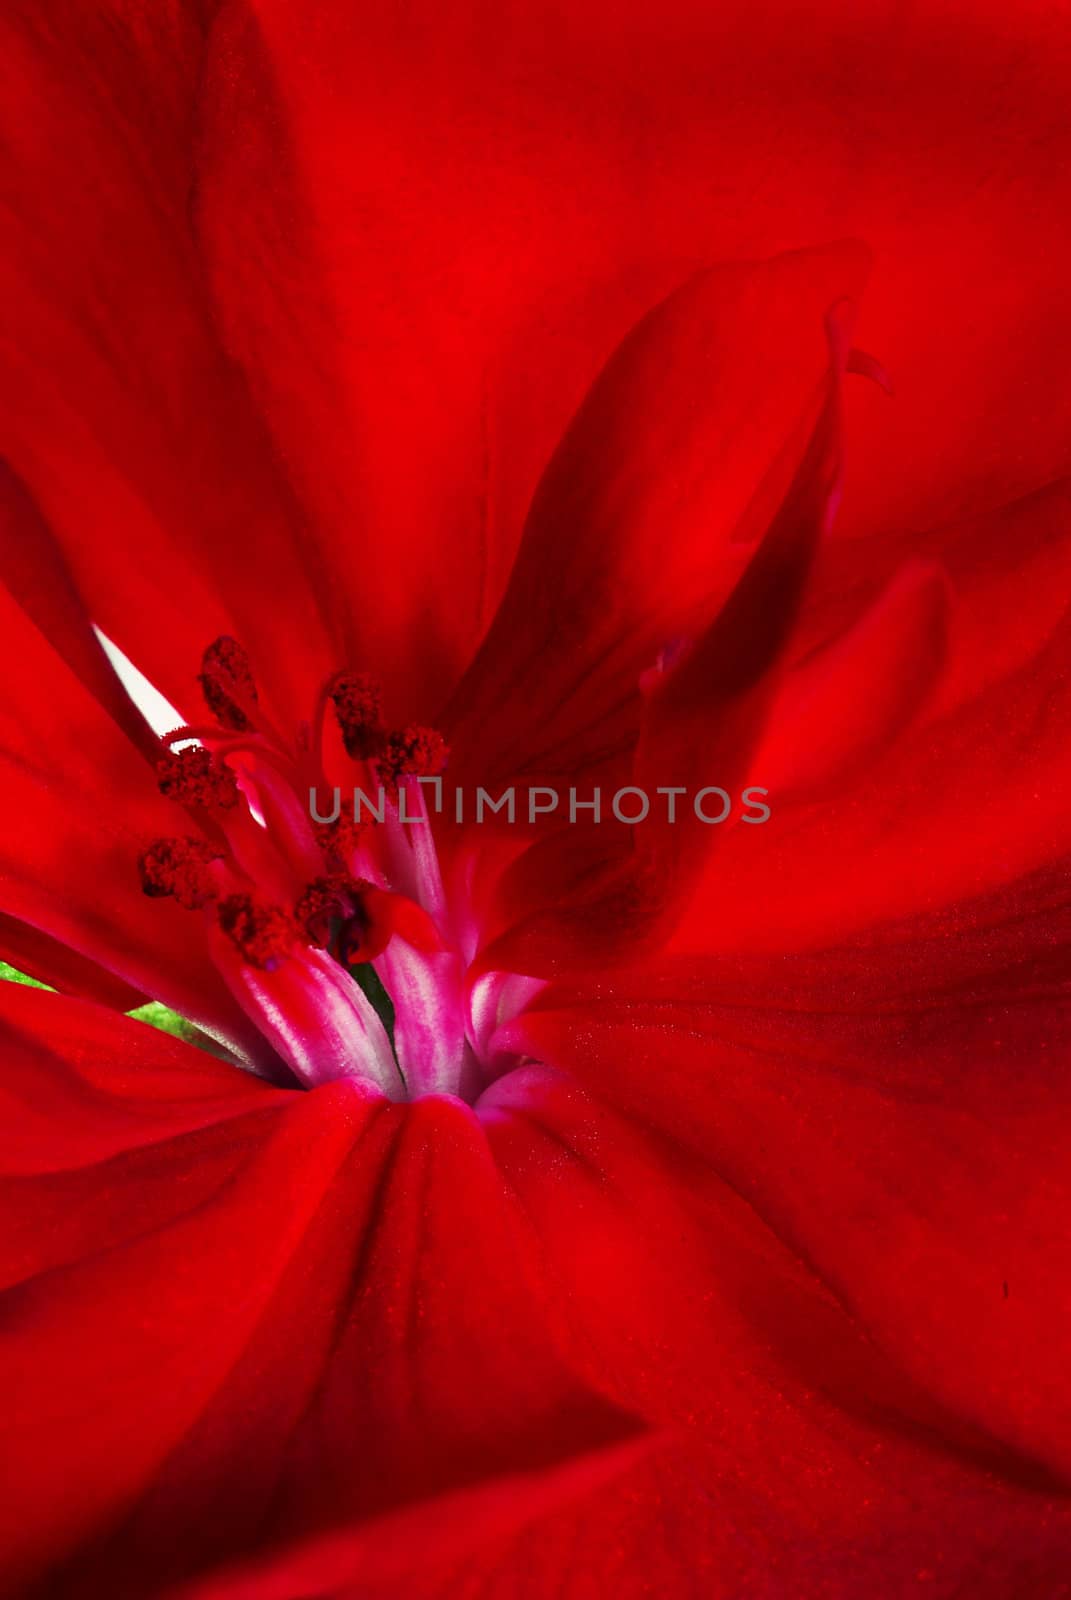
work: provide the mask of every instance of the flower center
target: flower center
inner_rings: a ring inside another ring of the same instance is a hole
[[[474,921],[462,886],[447,894],[422,779],[438,778],[449,760],[446,743],[435,729],[419,725],[392,727],[383,720],[381,687],[368,673],[339,672],[322,687],[312,719],[287,741],[261,707],[250,662],[239,642],[224,636],[205,650],[199,682],[212,720],[165,735],[156,771],[160,791],[188,813],[181,833],[151,841],[140,857],[142,888],[201,916],[211,958],[238,1001],[297,1080],[307,1087],[344,1076],[368,1091],[400,1099],[441,1092],[473,1101],[497,1072],[490,1055],[490,1016],[501,1022],[520,1008],[540,984],[503,974],[483,974],[473,992],[466,973],[476,945]],[[349,766],[347,792],[381,798],[358,818],[337,804],[329,820],[319,820],[314,801],[343,764]]]

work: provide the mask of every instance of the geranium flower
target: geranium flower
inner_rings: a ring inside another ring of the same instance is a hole
[[[1058,18],[967,15],[932,31],[889,17],[702,8],[461,11],[184,4],[10,12],[5,276],[2,956],[60,993],[2,985],[4,1584],[15,1595],[243,1597],[1061,1595],[1068,1571],[1067,892],[1068,550],[1063,352],[1048,319],[1067,264],[1057,239],[1069,39]],[[167,738],[153,734],[112,667],[122,652],[180,714]],[[122,1016],[147,997],[192,1021],[214,1054]],[[456,809],[479,790],[541,793],[542,815]],[[641,822],[584,811],[595,791],[657,801]],[[385,794],[380,822],[349,811],[353,786]],[[695,810],[701,792],[725,791],[724,824]],[[765,796],[769,820],[748,827],[746,793]]]

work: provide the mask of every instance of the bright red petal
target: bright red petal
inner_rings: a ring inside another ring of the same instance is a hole
[[[804,460],[828,395],[830,363],[826,321],[837,304],[859,294],[867,272],[866,251],[847,244],[703,273],[655,308],[626,339],[594,385],[540,483],[505,599],[446,719],[456,766],[470,759],[484,779],[579,772],[636,737],[642,713],[640,678],[674,652],[705,634],[783,501]]]
[[[502,1081],[483,1106],[494,1155],[528,1222],[527,1249],[559,1313],[559,1337],[598,1383],[673,1429],[626,1474],[601,1487],[580,1487],[552,1512],[529,1507],[522,1530],[490,1538],[471,1500],[422,1508],[422,1519],[374,1523],[217,1577],[191,1591],[196,1600],[289,1600],[298,1593],[380,1600],[399,1591],[416,1600],[454,1600],[477,1593],[499,1600],[542,1600],[546,1596],[704,1596],[859,1600],[914,1591],[1005,1600],[1017,1582],[1026,1593],[1054,1594],[1071,1534],[1071,1514],[1039,1471],[933,1401],[869,1343],[848,1314],[718,1173],[681,1145],[592,1099],[555,1072],[533,1068]]]
[[[818,565],[801,640],[821,650],[775,702],[765,748],[756,755],[749,781],[770,786],[771,821],[760,829],[738,830],[694,882],[690,906],[674,938],[680,951],[817,948],[878,924],[1009,885],[1071,852],[1071,759],[1065,734],[1071,714],[1071,549],[1067,486],[1059,485],[1012,506],[842,566],[835,549]],[[879,620],[878,587],[910,545],[924,557],[937,558],[947,577],[945,614],[919,611],[923,588],[891,633],[868,644],[868,619]],[[830,629],[853,623],[857,647],[826,649]],[[806,678],[821,686],[815,717],[805,721]],[[918,672],[927,657],[942,669],[925,694]],[[853,728],[847,765],[835,753]],[[873,730],[899,736],[866,739],[869,720]]]
[[[879,276],[860,336],[894,373],[896,402],[860,385],[851,402],[852,515],[857,529],[887,531],[1021,492],[1066,467],[1069,413],[1064,354],[1049,312],[1063,304],[1068,258],[1063,201],[1069,136],[1062,110],[1071,44],[1065,20],[1042,0],[1014,8],[984,0],[945,14],[909,13],[887,0],[859,12],[834,0],[812,7],[678,0],[660,9],[594,0],[561,14],[514,0],[478,14],[437,2],[394,10],[320,6],[314,26],[295,0],[223,8],[207,82],[200,218],[213,295],[228,343],[247,372],[335,570],[345,575],[356,643],[427,694],[454,675],[494,610],[535,484],[582,394],[631,325],[699,268],[853,234],[873,245]]]
[[[506,1198],[474,1116],[456,1103],[428,1100],[407,1107],[366,1100],[342,1082],[310,1093],[278,1091],[142,1026],[72,1001],[10,986],[3,993],[5,1227],[2,1361],[7,1410],[3,1546],[11,1582],[47,1571],[64,1595],[145,1594],[206,1565],[501,1474],[540,1472],[631,1436],[635,1426],[566,1373],[548,1338],[537,1286],[522,1267],[516,1210]]]
[[[63,993],[89,998],[121,1011],[132,1011],[148,998],[145,994],[107,972],[94,961],[86,958],[29,924],[0,912],[0,960],[6,961],[19,972]]]
[[[647,808],[668,783],[682,799],[679,816],[664,810],[633,828],[610,816],[585,828],[563,820],[560,831],[523,854],[502,881],[497,914],[505,929],[480,958],[483,966],[540,974],[640,958],[664,940],[716,835],[692,804],[708,784],[723,785],[726,796],[736,797],[768,712],[817,548],[835,513],[841,482],[840,382],[851,339],[852,304],[839,297],[827,305],[822,318],[825,365],[819,389],[795,437],[768,469],[762,488],[746,495],[745,530],[759,544],[727,593],[707,595],[708,615],[670,658],[642,675],[634,651],[646,622],[639,596],[658,595],[652,576],[640,587],[635,608],[611,609],[612,581],[593,622],[585,601],[572,669],[585,678],[581,641],[589,633],[600,665],[589,679],[617,686],[605,696],[616,710],[632,697],[636,752],[619,776],[635,786]],[[521,706],[538,697],[542,655],[521,648],[511,674],[492,670],[482,650],[471,673],[478,697],[484,684],[482,727],[494,726],[494,706]],[[816,265],[825,284],[826,259],[801,256],[758,268],[759,304],[784,275],[796,293]],[[548,669],[551,695],[535,728],[569,721],[577,698],[564,691]],[[627,590],[597,518],[588,557]],[[643,572],[655,549],[654,529],[640,517],[634,556]],[[536,635],[524,639],[519,614],[509,620],[509,595],[501,613],[512,623],[500,635],[508,652],[516,635],[534,652]],[[526,604],[524,614],[545,622],[550,589],[558,585],[550,565],[543,573],[543,605]],[[651,483],[681,483],[673,463],[660,459],[647,467]],[[842,272],[862,264],[850,246],[837,260]],[[680,408],[688,436],[698,408],[691,399]],[[592,476],[597,501],[606,464],[597,457]],[[648,321],[656,328],[678,300],[676,296]],[[591,719],[592,694],[583,722],[589,738],[600,721]],[[608,660],[623,661],[624,682],[608,671]],[[541,572],[540,541],[533,541],[531,566]],[[697,449],[697,469],[705,479],[704,451]],[[761,503],[754,529],[748,520]]]
[[[936,700],[946,665],[948,595],[945,574],[927,563],[916,561],[907,563],[857,621],[828,646],[807,657],[773,694],[766,728],[750,760],[750,772],[779,809],[809,793],[827,794],[845,786],[882,755],[917,718],[922,709]]]
[[[803,1429],[785,1448],[774,1431],[787,1425],[777,1394],[769,1396],[771,1440],[760,1484],[750,1483],[738,1469],[731,1445],[722,1452],[701,1449],[656,1457],[599,1493],[590,1494],[514,1537],[488,1546],[469,1556],[408,1577],[405,1600],[539,1600],[558,1594],[573,1600],[651,1600],[740,1600],[874,1600],[918,1594],[940,1600],[1009,1600],[1010,1596],[1061,1597],[1071,1540],[1065,1508],[1057,1497],[1028,1488],[1010,1487],[934,1453],[925,1434],[875,1441],[862,1431],[832,1436],[822,1424]],[[396,1584],[311,1588],[319,1600],[395,1600]],[[291,1600],[297,1589],[220,1588],[204,1600]]]
[[[288,715],[308,715],[317,682],[337,659],[326,643],[316,598],[328,590],[321,573],[307,569],[289,488],[239,376],[218,346],[190,235],[189,206],[195,179],[194,113],[206,40],[197,8],[168,0],[154,7],[151,26],[136,4],[91,8],[66,0],[46,20],[33,5],[6,6],[0,29],[9,82],[0,118],[5,154],[4,246],[0,256],[0,316],[5,352],[5,378],[0,406],[0,449],[31,492],[44,517],[10,554],[31,578],[65,563],[86,613],[184,713],[200,704],[194,680],[204,646],[221,632],[236,634],[252,652],[267,696]],[[284,655],[272,603],[285,593],[289,627]]]
[[[1028,1459],[1071,1476],[1071,1423],[1066,1384],[1071,1256],[1066,1227],[1071,1165],[1067,1087],[1062,1069],[1071,1034],[1059,948],[1071,932],[1066,884],[1049,877],[997,902],[961,906],[938,921],[905,923],[899,934],[810,957],[675,964],[556,1003],[551,995],[516,1026],[515,1046],[576,1073],[581,1081],[665,1132],[716,1170],[825,1281],[886,1353],[944,1407]]]

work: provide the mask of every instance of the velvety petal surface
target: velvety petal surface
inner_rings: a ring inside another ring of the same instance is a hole
[[[287,715],[308,715],[316,683],[333,663],[316,600],[326,589],[322,574],[309,567],[285,474],[249,401],[243,380],[218,346],[190,234],[189,209],[196,182],[194,121],[210,7],[169,0],[150,9],[120,0],[93,7],[66,0],[48,9],[22,2],[6,7],[0,27],[9,82],[0,119],[4,177],[0,321],[5,377],[0,403],[0,452],[21,477],[44,517],[5,558],[32,574],[65,564],[86,613],[184,713],[199,706],[195,677],[204,645],[222,632],[238,634],[254,654],[266,692]],[[279,625],[264,604],[285,593],[290,632],[284,667],[279,648]]]
[[[1065,1511],[1045,1493],[1016,1491],[914,1448],[886,1442],[870,1451],[860,1435],[843,1445],[822,1428],[810,1436],[814,1451],[777,1448],[767,1464],[771,1487],[756,1500],[736,1479],[731,1461],[706,1453],[656,1460],[600,1494],[589,1495],[553,1518],[543,1518],[519,1537],[410,1578],[412,1600],[466,1600],[475,1593],[493,1600],[541,1600],[550,1593],[572,1600],[600,1600],[608,1587],[626,1600],[643,1600],[653,1593],[689,1600],[735,1600],[741,1593],[760,1600],[870,1600],[871,1596],[924,1594],[942,1600],[1001,1600],[1020,1594],[1063,1600],[1070,1539]],[[389,1600],[390,1586],[377,1583],[346,1588],[312,1587],[311,1594],[343,1600]],[[213,1600],[283,1600],[288,1590],[220,1589],[208,1591]]]
[[[728,267],[698,276],[651,312],[623,343],[594,385],[539,485],[506,595],[445,720],[457,758],[489,778],[583,772],[636,739],[642,715],[641,679],[707,631],[800,471],[827,398],[831,360],[826,324],[834,308],[860,294],[868,263],[862,246],[849,244]]]
[[[852,526],[861,533],[918,525],[1028,489],[1066,468],[1069,411],[1060,341],[1051,335],[1071,245],[1062,197],[1069,138],[1062,110],[1071,44],[1065,20],[1040,0],[1023,7],[949,0],[916,15],[894,4],[742,4],[535,6],[520,0],[488,10],[436,2],[374,12],[334,4],[309,13],[294,0],[231,0],[216,23],[203,104],[200,235],[219,323],[268,419],[333,569],[343,575],[355,647],[388,665],[399,692],[433,697],[456,675],[503,588],[531,494],[572,413],[612,350],[645,313],[701,268],[851,234],[868,240],[879,267],[860,338],[892,370],[901,405],[862,391],[851,400]]]
[[[810,956],[675,963],[566,995],[550,990],[514,1028],[514,1045],[576,1073],[579,1080],[712,1166],[825,1281],[879,1347],[946,1409],[1064,1480],[1071,1471],[1071,1418],[1066,1407],[1068,1093],[1062,1068],[1069,1042],[1067,978],[1062,955],[1070,912],[1064,868],[1022,882],[1015,892],[949,907],[944,913]]]
[[[526,1518],[523,1530],[491,1539],[465,1522],[466,1506],[453,1502],[457,1520],[446,1534],[446,1504],[425,1522],[366,1527],[221,1576],[191,1590],[198,1600],[281,1600],[285,1595],[384,1596],[401,1582],[406,1594],[595,1597],[611,1591],[629,1596],[862,1596],[921,1592],[1004,1597],[1015,1584],[1056,1596],[1071,1535],[1071,1515],[1045,1473],[939,1405],[872,1345],[846,1310],[700,1152],[585,1093],[554,1070],[531,1067],[505,1078],[481,1101],[480,1112],[497,1162],[527,1221],[521,1243],[559,1316],[559,1338],[594,1382],[666,1426],[663,1442],[619,1478]],[[385,1543],[392,1528],[399,1540],[411,1532],[412,1551]]]
[[[739,829],[695,881],[691,903],[673,939],[679,950],[791,949],[828,943],[856,931],[1003,887],[1066,856],[1071,846],[1068,824],[1071,775],[1066,737],[1071,658],[1071,612],[1065,609],[1025,641],[1014,606],[987,617],[984,592],[975,611],[970,592],[948,615],[948,664],[921,712],[868,761],[797,788],[792,764],[781,760],[787,743],[802,776],[838,717],[851,721],[868,697],[856,675],[843,676],[838,690],[828,685],[822,730],[803,748],[797,708],[787,701],[774,714],[767,751],[772,789],[770,823],[744,837]],[[764,782],[761,750],[754,759],[753,782]],[[993,680],[992,670],[1003,654],[1010,670]],[[918,659],[900,667],[904,685]],[[1067,599],[1053,596],[1052,611]]]
[[[529,849],[503,877],[497,915],[506,928],[480,957],[481,966],[541,974],[641,958],[662,942],[715,835],[694,804],[710,784],[723,785],[726,799],[736,794],[767,716],[816,552],[835,515],[842,479],[840,386],[855,314],[850,301],[838,296],[822,315],[825,362],[816,412],[805,426],[799,459],[792,452],[787,482],[782,461],[776,465],[773,503],[763,508],[757,546],[711,616],[641,676],[632,662],[632,698],[636,708],[635,748],[620,771],[649,813],[653,796],[670,792],[678,798],[635,828],[625,823],[609,790],[603,803],[613,814],[578,827],[571,803],[578,792],[571,785],[560,831]],[[612,649],[627,657],[635,638],[626,628]],[[528,614],[543,618],[553,583],[544,571],[544,608],[527,607]],[[495,683],[480,654],[471,678]],[[614,679],[605,661],[594,676],[598,684]],[[520,671],[526,682],[537,678],[520,655]],[[771,266],[791,271],[802,263],[788,258]],[[601,559],[615,546],[593,541]],[[646,527],[639,542],[650,545],[652,528]],[[571,715],[571,698],[566,695],[564,721]],[[512,703],[523,701],[515,686]],[[678,482],[671,469],[665,481]]]
[[[635,1435],[635,1423],[568,1373],[549,1338],[539,1290],[518,1249],[519,1212],[504,1192],[477,1122],[467,1107],[439,1099],[403,1107],[364,1097],[342,1082],[308,1093],[276,1090],[155,1031],[83,1004],[8,985],[1,991],[5,1232],[0,1347],[6,1393],[4,1547],[9,1582],[31,1587],[47,1571],[49,1594],[152,1593],[207,1564],[503,1474],[546,1472]],[[495,1495],[484,1509],[496,1525]]]

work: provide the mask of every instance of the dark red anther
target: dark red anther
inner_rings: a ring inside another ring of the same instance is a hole
[[[139,868],[143,892],[153,898],[172,896],[186,909],[200,909],[218,896],[209,868],[210,863],[221,858],[220,853],[204,840],[188,837],[158,838],[139,857]]]
[[[377,755],[383,746],[385,736],[381,718],[382,691],[378,680],[368,673],[339,672],[330,687],[330,696],[334,704],[338,722],[347,753],[354,759],[365,760]]]
[[[259,900],[247,893],[233,893],[220,902],[217,908],[219,925],[232,941],[248,964],[269,972],[273,971],[291,954],[300,935],[292,918],[279,906]]]
[[[176,751],[167,751],[158,761],[156,767],[158,786],[163,795],[185,805],[229,809],[237,804],[240,792],[233,772],[227,764],[204,747],[191,745]]]
[[[346,812],[341,814],[331,822],[312,822],[312,828],[315,839],[331,867],[345,869],[367,831],[366,825],[355,822]]]
[[[255,705],[259,697],[246,650],[232,637],[223,635],[206,648],[202,658],[202,670],[199,679],[206,705],[222,726],[235,731],[246,731],[252,726],[245,707]]]
[[[390,733],[377,763],[384,783],[389,788],[395,788],[400,778],[412,776],[436,776],[442,773],[448,760],[449,750],[443,737],[435,729],[411,724],[404,729]]]

